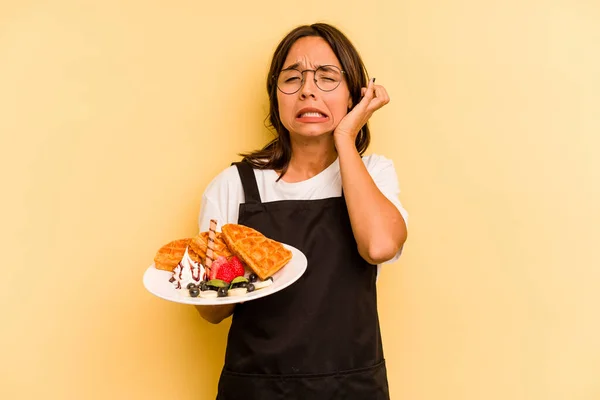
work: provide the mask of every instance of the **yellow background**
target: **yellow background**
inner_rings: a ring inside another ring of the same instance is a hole
[[[236,153],[260,147],[270,137],[263,124],[267,108],[264,79],[274,46],[296,24],[326,21],[341,27],[360,49],[371,75],[390,92],[392,102],[373,117],[373,151],[394,159],[402,189],[402,200],[411,215],[408,245],[400,262],[385,267],[379,282],[381,318],[393,400],[594,400],[600,398],[600,260],[598,248],[600,160],[600,4],[594,0],[502,1],[321,1],[281,2],[274,0],[224,2],[107,0],[102,2],[3,0],[0,4],[0,144],[2,253],[0,343],[0,399],[213,399],[229,324],[209,325],[191,307],[162,301],[146,292],[140,279],[158,247],[170,240],[196,234],[200,197],[210,179],[236,158]]]

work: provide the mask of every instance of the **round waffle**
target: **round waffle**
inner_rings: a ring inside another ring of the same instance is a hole
[[[175,240],[161,247],[158,251],[154,259],[155,267],[162,270],[173,271],[177,265],[182,259],[189,242],[192,238],[181,239]]]

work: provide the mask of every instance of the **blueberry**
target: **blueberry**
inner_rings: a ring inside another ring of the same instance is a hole
[[[248,286],[248,282],[239,282],[232,285],[231,288],[246,288]]]
[[[248,283],[247,290],[249,292],[251,292],[255,290],[255,286],[251,283],[249,285]]]
[[[226,287],[222,287],[218,289],[217,297],[226,297],[228,293],[228,288]]]
[[[189,289],[189,293],[191,297],[197,297],[199,294],[199,290],[198,288],[194,286],[194,287]]]
[[[255,275],[254,273],[249,276],[249,282],[252,283],[256,282],[258,278],[256,274]]]
[[[204,291],[208,290],[208,286],[207,286],[206,282],[202,281],[199,286],[200,291]]]
[[[187,290],[188,289],[196,288],[197,286],[197,285],[193,283],[189,283],[187,286]]]

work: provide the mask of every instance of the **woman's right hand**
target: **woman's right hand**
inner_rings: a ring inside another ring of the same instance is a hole
[[[390,99],[386,89],[380,85],[375,85],[375,77],[369,81],[367,88],[361,88],[362,99],[350,112],[343,117],[337,126],[334,131],[334,138],[337,149],[340,142],[347,142],[354,146],[356,138],[362,127],[366,124],[373,113],[389,103]]]

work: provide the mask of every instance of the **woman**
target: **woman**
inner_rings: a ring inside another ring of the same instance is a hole
[[[376,281],[379,265],[398,258],[406,238],[405,212],[398,199],[399,192],[395,170],[391,162],[380,156],[361,157],[371,141],[367,121],[374,112],[390,101],[386,89],[367,80],[364,66],[355,48],[339,30],[325,23],[295,28],[281,42],[274,53],[267,84],[270,102],[270,121],[278,136],[263,149],[246,155],[242,162],[228,168],[213,180],[204,194],[199,223],[202,231],[208,230],[210,218],[220,223],[237,223],[253,227],[267,236],[300,249],[308,258],[308,269],[297,282],[284,290],[263,298],[235,305],[197,307],[203,318],[215,324],[233,314],[224,365],[219,384],[217,399],[303,399],[389,399],[388,386],[379,327],[376,298]]]

